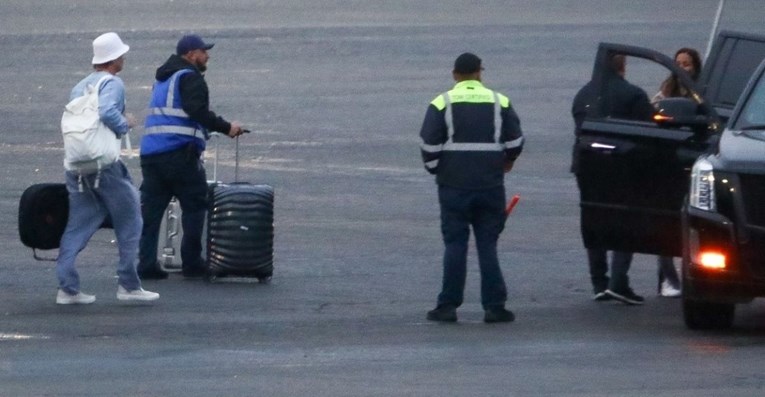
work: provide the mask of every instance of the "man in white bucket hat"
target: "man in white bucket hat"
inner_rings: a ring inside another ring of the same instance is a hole
[[[101,34],[93,42],[93,54],[92,63],[94,71],[77,84],[71,91],[70,100],[82,97],[94,89],[98,89],[98,112],[100,120],[114,135],[116,150],[115,158],[101,161],[102,156],[92,162],[98,163],[93,167],[87,168],[82,161],[76,163],[65,157],[64,161],[66,182],[69,198],[69,215],[67,225],[61,240],[56,269],[59,282],[59,287],[56,304],[89,304],[95,302],[95,296],[81,292],[79,276],[74,263],[78,253],[85,247],[91,237],[109,216],[115,232],[119,251],[117,300],[126,301],[152,301],[159,298],[159,294],[143,290],[136,269],[139,242],[142,226],[138,192],[125,165],[119,159],[119,140],[137,123],[131,115],[125,115],[125,89],[123,81],[115,75],[123,69],[125,55],[129,49],[115,32]]]
[[[93,41],[93,54],[92,65],[101,65],[119,59],[129,51],[129,46],[123,43],[119,36],[113,32],[109,32],[101,35]]]

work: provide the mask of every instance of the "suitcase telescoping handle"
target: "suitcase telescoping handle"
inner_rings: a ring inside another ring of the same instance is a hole
[[[218,154],[219,145],[219,141],[217,137],[224,134],[215,132],[210,135],[217,138],[215,139],[214,156],[213,181],[217,182]],[[239,151],[239,135],[234,139],[236,140],[235,147],[235,175],[234,182],[238,182],[238,175],[239,161],[238,157]],[[243,133],[249,133],[252,131],[248,129],[242,129]]]
[[[235,147],[236,145],[235,154],[236,152],[235,159],[235,173],[234,182],[239,182],[238,178],[239,158],[238,156],[239,152],[239,134],[235,139]],[[249,133],[252,132],[248,129],[242,129],[243,134],[244,133]]]

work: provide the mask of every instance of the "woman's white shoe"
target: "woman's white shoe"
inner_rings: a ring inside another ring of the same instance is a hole
[[[672,286],[670,283],[665,280],[665,281],[662,282],[661,287],[660,296],[665,297],[672,298],[676,298],[681,296],[682,294],[681,290]]]

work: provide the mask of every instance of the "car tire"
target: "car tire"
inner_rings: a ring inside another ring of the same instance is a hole
[[[716,330],[727,329],[732,326],[735,314],[735,304],[731,303],[720,303],[687,299],[683,298],[683,312],[685,324],[689,329],[696,330]]]

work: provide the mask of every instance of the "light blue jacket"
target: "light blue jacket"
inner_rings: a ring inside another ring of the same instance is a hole
[[[118,76],[112,76],[112,78],[104,83],[99,92],[99,115],[101,120],[108,128],[114,132],[117,137],[121,137],[129,131],[127,120],[124,115],[125,107],[125,89],[123,81]],[[102,77],[109,73],[104,71],[100,71],[91,73],[76,85],[72,90],[70,96],[70,100],[83,95],[86,85],[95,85]]]

